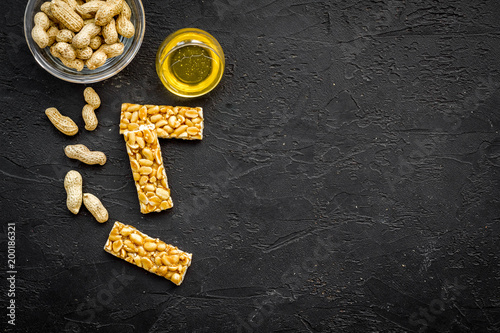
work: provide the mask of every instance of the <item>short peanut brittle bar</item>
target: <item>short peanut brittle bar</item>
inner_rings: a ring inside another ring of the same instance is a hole
[[[142,125],[154,124],[159,138],[176,138],[190,140],[201,140],[203,137],[203,130],[204,126],[203,119],[203,111],[201,107],[191,108],[193,107],[187,107],[156,105],[141,105],[137,104],[123,103],[122,105],[120,123],[120,133],[122,134],[127,131],[136,130]]]
[[[176,247],[165,243],[157,238],[150,237],[136,229],[135,227],[116,221],[110,233],[107,241],[104,247],[105,251],[130,263],[143,268],[148,271],[164,277],[179,286],[183,282],[187,269],[191,264],[192,258],[192,254],[180,250]]]

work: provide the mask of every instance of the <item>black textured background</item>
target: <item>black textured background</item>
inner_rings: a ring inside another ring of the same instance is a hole
[[[1,253],[2,274],[7,271],[6,222],[16,223],[16,332],[496,332],[500,331],[500,188],[500,5],[499,1],[371,0],[357,1],[251,0],[180,1],[144,0],[147,22],[144,43],[135,60],[119,75],[93,86],[102,98],[97,131],[86,132],[81,115],[83,86],[57,80],[37,65],[28,49],[21,29],[25,1],[2,1],[0,89],[1,172],[0,207],[2,216]],[[205,138],[202,142],[160,141],[175,207],[165,213],[141,215],[123,140],[117,131],[121,102],[199,106],[205,109]],[[153,61],[160,42],[170,33],[185,26],[208,30],[219,40],[226,54],[226,72],[218,88],[203,98],[185,101],[166,92],[156,75]],[[193,262],[181,287],[105,253],[102,248],[114,220],[120,220],[193,253]],[[82,172],[85,190],[99,196],[110,212],[110,221],[101,225],[83,208],[76,217],[66,209],[63,177],[70,168]],[[88,166],[65,157],[63,146],[81,142],[108,155],[106,166]],[[52,127],[43,111],[52,105],[76,120],[81,132],[74,137],[66,137]],[[1,331],[13,331],[7,320],[6,274],[2,275]]]

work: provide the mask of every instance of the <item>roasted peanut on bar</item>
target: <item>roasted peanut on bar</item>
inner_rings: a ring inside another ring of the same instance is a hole
[[[159,138],[176,138],[190,140],[201,140],[203,137],[203,111],[201,107],[192,108],[190,107],[179,107],[152,105],[144,105],[123,103],[122,107],[120,123],[120,133],[123,134],[127,131],[132,131],[137,129],[142,125],[146,125],[153,124]]]
[[[176,138],[190,140],[201,140],[203,136],[203,113],[202,108],[179,107],[123,103],[121,112],[120,131],[124,136],[141,207],[141,213],[158,212],[173,207],[173,202],[171,198],[162,158],[158,138]]]
[[[133,131],[126,131],[124,135],[126,143],[127,150],[140,204],[141,213],[159,212],[172,207],[173,203],[170,194],[170,190],[168,186],[168,182],[162,159],[161,150],[156,133],[153,126],[143,126],[138,129]]]
[[[105,251],[130,263],[134,264],[160,276],[162,276],[179,286],[183,282],[187,269],[191,265],[192,254],[181,251],[177,247],[165,243],[157,238],[151,238],[138,230],[132,226],[116,221],[110,233],[104,248]]]

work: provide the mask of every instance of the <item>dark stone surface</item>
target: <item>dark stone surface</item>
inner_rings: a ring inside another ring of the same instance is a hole
[[[204,1],[144,1],[147,19],[146,38],[138,55],[124,71],[107,81],[92,85],[102,97],[97,131],[84,131],[81,116],[83,86],[67,83],[52,77],[36,64],[24,41],[22,22],[25,1],[3,1],[1,44],[1,208],[2,326],[9,332],[14,330],[7,322],[7,223],[16,223],[16,328],[22,332],[500,332],[500,199],[500,25],[499,1],[374,1],[226,0]],[[162,140],[162,149],[175,207],[165,213],[141,215],[122,137],[118,134],[119,104],[126,102],[202,106],[206,116],[206,136],[202,142]],[[155,51],[166,35],[182,27],[197,27],[211,32],[222,44],[227,58],[226,73],[218,88],[205,97],[187,101],[174,97],[163,88],[154,70]],[[106,254],[102,249],[114,219],[125,222],[194,254],[192,265],[181,287]],[[76,217],[66,209],[63,177],[70,168],[82,172],[85,190],[99,196],[110,212],[110,222],[98,225],[84,208]],[[64,157],[64,145],[82,143],[109,155],[106,166],[87,166]],[[42,112],[52,105],[76,120],[81,132],[71,139],[56,131]]]

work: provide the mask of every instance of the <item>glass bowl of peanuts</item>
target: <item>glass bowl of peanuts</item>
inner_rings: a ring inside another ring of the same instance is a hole
[[[87,84],[101,81],[111,77],[123,70],[133,59],[137,53],[143,41],[145,29],[145,14],[141,0],[111,0],[101,1],[67,0],[29,0],[25,10],[24,23],[24,33],[29,48],[38,64],[48,72],[58,78],[69,82]]]

